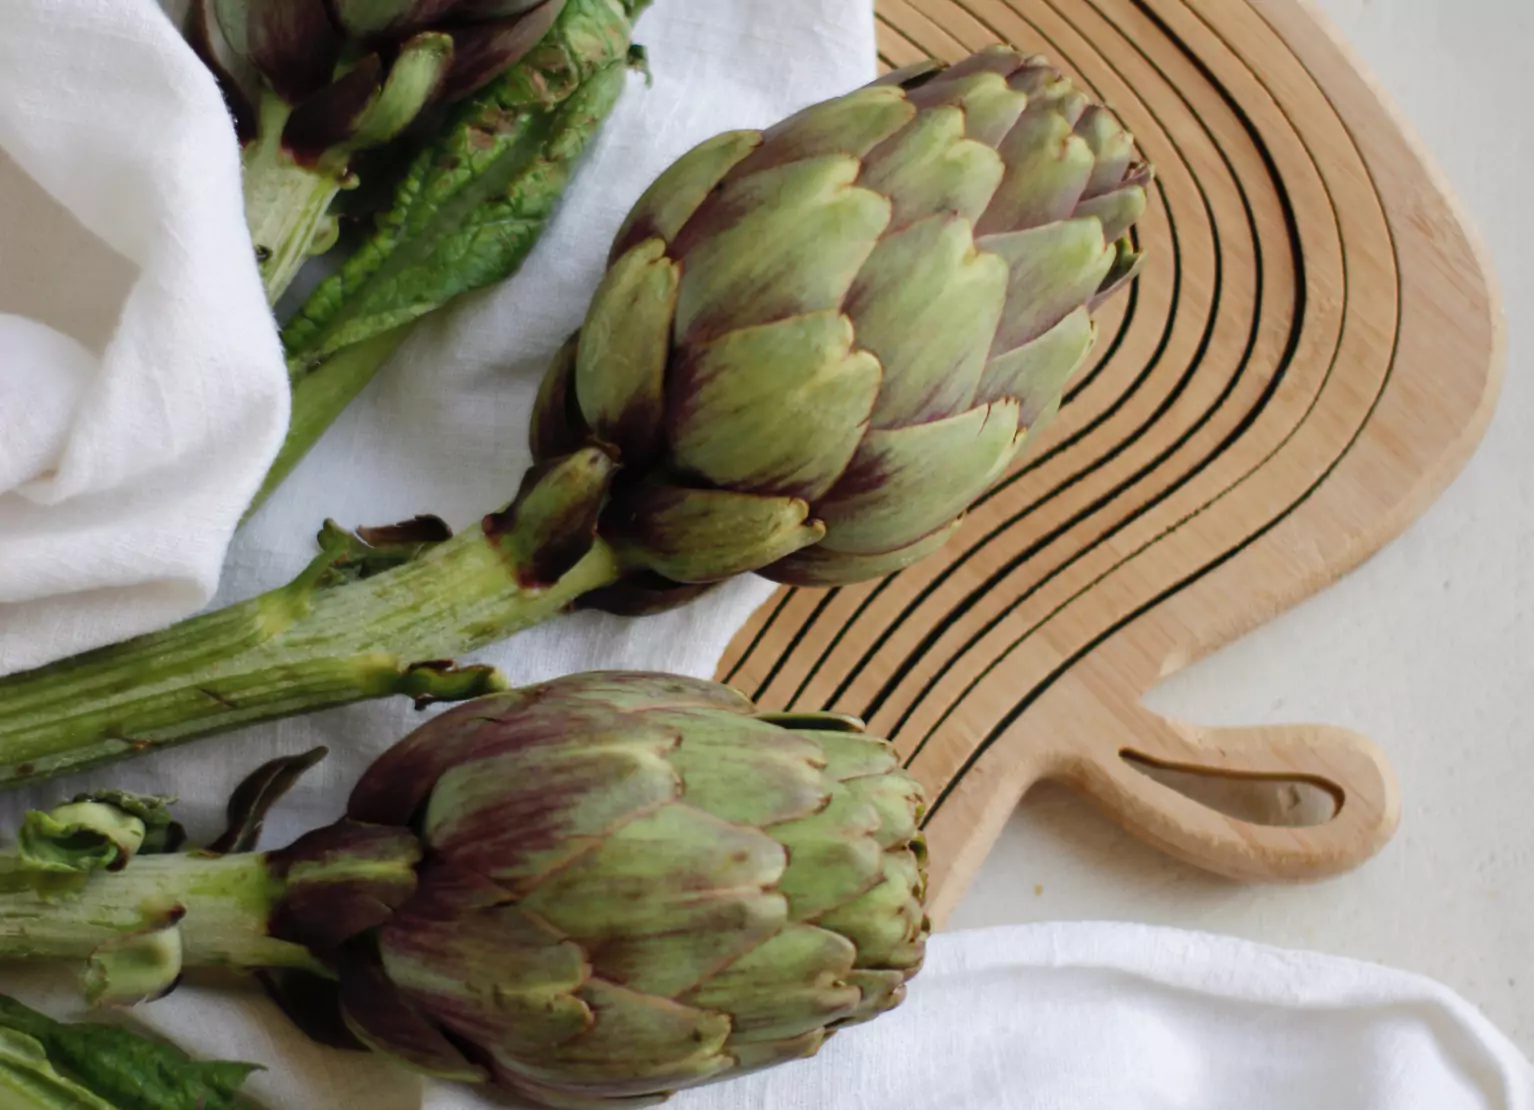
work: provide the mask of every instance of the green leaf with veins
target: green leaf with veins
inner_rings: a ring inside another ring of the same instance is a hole
[[[44,1047],[36,1040],[8,1029],[0,1028],[0,1110],[118,1110],[89,1091],[61,1076],[50,1064]]]
[[[220,1061],[198,1061],[176,1048],[126,1029],[96,1023],[62,1024],[0,994],[0,1110],[242,1110],[250,1104],[237,1093],[257,1065]]]
[[[415,157],[373,233],[337,272],[319,285],[282,333],[291,371],[297,377],[337,351],[410,322],[466,292],[501,281],[520,265],[546,226],[583,150],[622,93],[630,61],[630,15],[622,0],[569,0],[557,23],[537,48],[490,86],[455,109],[442,133]]]

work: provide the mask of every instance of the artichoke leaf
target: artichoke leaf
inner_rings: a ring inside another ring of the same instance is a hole
[[[528,588],[553,584],[590,553],[595,544],[598,520],[617,465],[608,455],[597,448],[585,448],[565,457],[534,465],[525,475],[517,497],[503,511],[486,516],[481,524],[487,537],[503,551],[515,567],[521,583]]]
[[[977,235],[1047,227],[1070,216],[1086,188],[1096,163],[1087,142],[1073,132],[1070,118],[1035,102],[1035,96],[1021,118],[1000,144],[999,150],[1007,169],[1002,182],[977,227]]]
[[[666,424],[678,466],[720,487],[809,499],[823,495],[843,473],[852,458],[885,377],[876,357],[858,347],[851,319],[833,309],[734,331],[692,350],[672,371]]]
[[[641,196],[629,213],[615,238],[609,260],[609,265],[646,238],[656,236],[669,243],[733,167],[752,152],[761,143],[761,135],[754,131],[730,131],[703,141],[667,168]]]
[[[1087,359],[1096,341],[1096,329],[1089,310],[1084,306],[1068,315],[1056,326],[1030,342],[994,358],[988,363],[975,399],[983,404],[1009,397],[1018,399],[1020,426],[1031,433],[1037,429],[1045,415],[1058,404],[1066,385]]]
[[[803,549],[759,571],[762,576],[771,580],[796,586],[823,587],[858,583],[891,575],[924,559],[947,543],[964,521],[961,517],[909,544],[888,551],[871,554],[860,554],[830,550],[823,545]]]
[[[875,354],[885,368],[884,381],[871,417],[872,428],[891,428],[951,416],[970,407],[1002,315],[1008,287],[1009,267],[997,254],[977,252],[968,221],[950,214],[932,216],[886,238],[872,254],[849,294],[847,310],[854,323],[859,345]]]
[[[818,509],[828,528],[822,546],[830,550],[861,554],[882,554],[912,544],[957,519],[1003,472],[1016,451],[1019,407],[1014,399],[1004,399],[945,419],[893,429],[869,431],[847,472]]]
[[[197,1061],[177,1048],[122,1027],[96,1023],[65,1024],[0,995],[0,1106],[24,1106],[29,1110],[238,1110],[248,1105],[238,1094],[250,1074],[261,1069],[253,1064],[224,1061]],[[32,1101],[10,1103],[8,1095]]]
[[[993,357],[1017,348],[1050,330],[1073,311],[1090,300],[1108,276],[1118,254],[1116,246],[1104,239],[1102,225],[1095,215],[1062,221],[1045,227],[984,237],[976,241],[980,249],[997,253],[1011,266],[1006,309],[990,350]]]
[[[849,1016],[861,1001],[861,992],[845,982],[854,965],[857,951],[847,938],[814,925],[794,924],[738,960],[702,986],[682,996],[682,1001],[704,1008],[730,1011],[734,1016],[732,1043],[793,1037]]]
[[[808,520],[808,504],[796,498],[766,496],[720,490],[697,489],[648,483],[616,500],[603,528],[621,559],[634,567],[648,569],[680,583],[712,582],[757,569],[821,540],[826,531],[820,521]]]
[[[625,465],[647,462],[660,447],[666,368],[679,279],[678,265],[665,257],[665,244],[657,238],[639,244],[611,266],[599,285],[582,326],[574,371],[574,390],[583,418],[602,441],[616,445]]]
[[[861,180],[866,186],[893,197],[895,226],[905,226],[934,215],[950,212],[971,224],[981,216],[1004,175],[1003,161],[993,148],[965,133],[974,123],[958,106],[927,111],[868,155]],[[997,79],[1003,94],[1013,99],[1019,112],[1024,98],[1011,92]]]
[[[867,86],[841,97],[811,105],[770,127],[765,133],[763,145],[731,171],[726,181],[736,180],[784,164],[803,161],[825,155],[845,154],[860,158],[911,122],[917,110],[898,89],[879,86]]]
[[[765,170],[726,184],[705,202],[672,245],[672,254],[682,262],[683,274],[678,296],[674,341],[691,344],[739,328],[768,323],[789,317],[839,308],[858,273],[890,224],[892,207],[888,197],[857,185],[862,163],[848,154],[832,154]],[[757,247],[762,243],[774,243],[771,265],[764,264]]]
[[[963,110],[964,132],[969,138],[995,149],[1011,130],[1027,105],[1027,95],[1010,88],[1002,74],[994,72],[977,72],[960,78],[938,82],[912,90],[908,95],[912,102],[924,108],[950,104]]]

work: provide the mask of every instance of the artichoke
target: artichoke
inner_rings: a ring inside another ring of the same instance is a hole
[[[1058,406],[1065,383],[1094,346],[1093,308],[1137,272],[1141,257],[1128,233],[1145,208],[1150,169],[1134,160],[1132,137],[1044,61],[996,46],[945,70],[929,64],[894,73],[862,91],[812,107],[769,130],[723,134],[686,154],[640,199],[613,243],[609,268],[580,332],[549,370],[531,439],[539,462],[596,443],[621,468],[603,526],[626,557],[677,583],[698,584],[749,570],[799,586],[854,582],[890,573],[934,551]]]
[[[1062,387],[1093,346],[1092,308],[1133,276],[1140,260],[1129,230],[1145,206],[1150,169],[1136,161],[1130,136],[1044,62],[998,46],[951,67],[919,66],[803,112],[769,130],[721,135],[686,154],[639,200],[614,240],[611,263],[582,326],[551,364],[531,422],[532,466],[511,503],[455,536],[435,517],[351,534],[327,522],[316,561],[288,587],[145,637],[0,681],[0,783],[50,775],[257,721],[392,693],[429,700],[469,698],[504,686],[498,673],[443,662],[578,605],[632,615],[677,606],[733,576],[753,571],[782,582],[821,585],[881,577],[934,551],[1060,403]]]
[[[430,104],[454,100],[476,91],[531,50],[558,19],[564,0],[193,0],[187,39],[219,80],[244,152],[246,215],[269,300],[274,304],[305,259],[333,244],[338,227],[326,212],[339,189],[348,186],[353,155],[396,138]]]
[[[113,871],[82,853],[85,877],[73,894],[50,901],[25,885],[33,859],[44,859],[54,877],[60,853],[1,858],[0,955],[91,956],[97,995],[125,1000],[169,988],[185,963],[212,962],[279,970],[270,983],[302,1022],[333,1043],[347,1035],[425,1073],[497,1086],[552,1107],[646,1104],[676,1090],[815,1054],[828,1034],[896,1007],[922,963],[927,935],[921,787],[900,769],[890,746],[845,717],[761,713],[735,690],[709,682],[651,673],[597,672],[490,696],[447,711],[387,751],[357,782],[343,819],[269,855],[140,855]],[[170,901],[185,912],[157,919],[151,907]]]

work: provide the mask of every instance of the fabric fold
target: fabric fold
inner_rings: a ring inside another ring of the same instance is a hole
[[[0,30],[0,187],[8,201],[0,209],[0,541],[0,674],[20,670],[168,624],[199,609],[214,595],[234,527],[279,447],[289,414],[285,367],[244,226],[238,149],[219,90],[155,0],[12,0]]]

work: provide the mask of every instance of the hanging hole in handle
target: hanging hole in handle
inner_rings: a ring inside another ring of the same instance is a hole
[[[1131,749],[1122,749],[1118,756],[1135,771],[1221,814],[1253,824],[1280,827],[1307,827],[1325,824],[1334,818],[1344,802],[1337,788],[1324,780],[1301,775],[1289,776],[1265,773],[1243,773],[1157,760]]]

